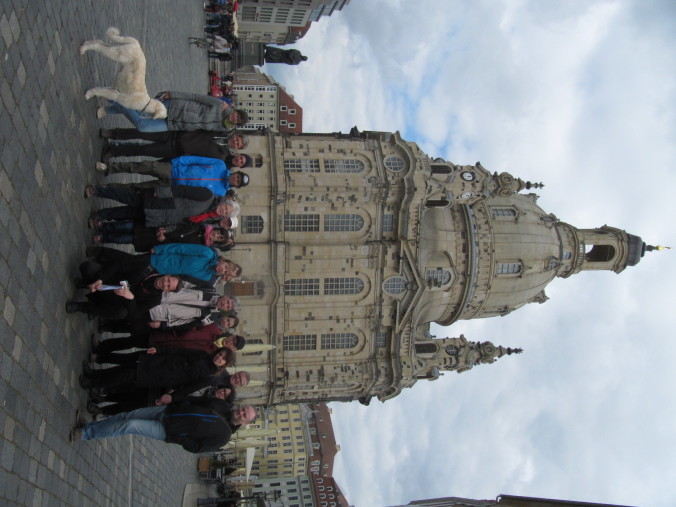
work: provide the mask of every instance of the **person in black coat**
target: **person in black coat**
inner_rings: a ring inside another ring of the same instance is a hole
[[[183,277],[171,274],[159,275],[145,256],[134,256],[116,249],[97,247],[91,247],[86,250],[90,258],[79,266],[81,277],[74,282],[77,287],[90,289],[86,302],[69,301],[66,305],[67,313],[85,312],[92,318],[100,317],[110,321],[123,321],[129,323],[141,322],[145,325],[148,311],[161,303],[163,292],[174,292],[181,287],[181,282],[185,279],[196,285],[208,287],[208,283],[189,277]],[[123,281],[127,282],[127,287],[112,290],[108,287],[120,287]]]
[[[234,353],[229,348],[220,348],[211,354],[200,350],[180,349],[169,348],[162,350],[152,347],[139,355],[137,363],[125,364],[111,368],[94,370],[85,362],[83,366],[83,373],[79,378],[81,387],[88,389],[95,387],[115,392],[132,391],[136,388],[175,388],[196,381],[219,375],[226,371],[226,367],[234,363]]]
[[[175,394],[175,391],[170,394],[170,399],[164,398],[164,395],[158,398],[151,397],[154,390],[142,388],[130,392],[114,393],[106,395],[96,395],[92,396],[87,405],[87,409],[90,413],[95,415],[102,414],[108,416],[130,411],[152,405],[160,406],[182,401],[193,396]],[[195,395],[213,397],[219,398],[231,403],[235,402],[236,396],[236,392],[234,388],[221,386],[209,387],[195,394]]]
[[[94,239],[94,243],[133,244],[135,252],[147,252],[157,245],[173,243],[183,243],[200,244],[217,248],[222,251],[229,251],[234,245],[234,237],[230,229],[238,224],[237,218],[225,217],[219,221],[219,225],[193,223],[179,224],[172,232],[166,232],[165,228],[150,228],[132,221],[93,222],[97,230]],[[226,228],[219,226],[223,224]]]
[[[100,421],[87,423],[78,413],[76,425],[69,434],[69,441],[90,440],[133,434],[181,445],[186,451],[194,453],[217,452],[230,440],[232,434],[240,425],[254,422],[257,410],[252,406],[233,408],[231,404],[218,398],[195,397],[165,406],[143,408],[130,412],[118,414]]]
[[[193,131],[141,132],[135,129],[117,129],[107,130],[101,129],[100,134],[104,139],[124,142],[122,143],[108,144],[104,147],[101,158],[102,162],[107,163],[112,157],[123,157],[142,156],[156,158],[167,161],[185,155],[191,155],[224,160],[233,150],[240,151],[248,146],[248,139],[242,134],[238,133],[229,135],[224,132],[199,130]],[[123,141],[143,140],[152,142],[144,144],[134,144]]]

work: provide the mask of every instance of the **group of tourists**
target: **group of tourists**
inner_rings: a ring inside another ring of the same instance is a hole
[[[236,0],[217,0],[204,7],[207,14],[207,24],[204,26],[205,38],[199,38],[193,37],[189,38],[189,43],[200,47],[204,47],[208,49],[208,56],[222,61],[227,61],[232,60],[232,56],[231,51],[239,48],[238,30],[236,14],[239,2]]]
[[[169,111],[166,120],[155,120],[112,101],[96,115],[123,114],[136,128],[99,131],[106,144],[94,169],[107,177],[119,173],[136,173],[156,178],[142,183],[88,184],[84,190],[84,198],[101,197],[117,201],[123,205],[98,209],[91,214],[88,225],[94,229],[93,246],[87,248],[87,259],[81,263],[75,285],[83,295],[66,303],[67,313],[85,313],[90,320],[98,319],[98,332],[92,335],[92,349],[79,378],[80,387],[89,390],[88,410],[96,421],[88,423],[79,410],[70,437],[71,441],[135,434],[179,444],[192,453],[219,450],[242,424],[251,423],[257,415],[253,406],[235,406],[236,390],[251,381],[248,372],[229,373],[237,352],[247,344],[245,338],[236,332],[240,302],[236,297],[220,294],[214,286],[226,284],[241,275],[242,267],[221,254],[232,248],[240,210],[236,190],[249,184],[249,175],[242,171],[252,166],[252,157],[240,152],[248,147],[248,138],[234,129],[248,121],[246,113],[210,96],[178,92],[164,92],[159,96]],[[105,244],[132,244],[136,253],[129,253]],[[119,157],[145,157],[142,162],[127,162]],[[101,339],[100,332],[118,333],[115,338]]]

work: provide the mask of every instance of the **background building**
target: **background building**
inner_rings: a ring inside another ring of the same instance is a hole
[[[293,43],[305,35],[310,26],[311,22],[319,20],[323,16],[329,16],[336,10],[341,10],[350,0],[248,0],[241,4],[238,14],[239,28],[238,32],[241,39],[251,42],[260,42],[281,45]]]
[[[293,96],[288,93],[284,88],[271,77],[263,73],[258,69],[252,66],[247,66],[234,72],[234,90],[236,94],[236,105],[248,113],[250,120],[243,128],[243,130],[256,130],[264,128],[268,128],[274,132],[289,133],[302,133],[303,110],[295,101]]]
[[[347,506],[347,501],[332,476],[335,457],[340,448],[336,443],[331,420],[331,411],[326,404],[301,405],[289,404],[268,408],[255,424],[239,430],[225,453],[226,456],[236,456],[240,463],[244,463],[246,449],[255,446],[256,450],[251,475],[253,487],[251,494],[263,494],[269,506],[301,507],[312,506],[330,507]]]
[[[261,404],[338,400],[368,403],[373,396],[386,401],[421,379],[436,380],[446,371],[462,372],[516,351],[486,342],[472,342],[461,336],[434,340],[429,333],[430,322],[448,325],[458,320],[504,316],[526,304],[546,303],[545,287],[556,277],[565,278],[585,270],[609,270],[619,272],[638,263],[646,248],[641,239],[616,228],[577,229],[538,207],[536,194],[519,192],[540,187],[506,173],[492,174],[479,164],[463,165],[429,157],[414,143],[404,141],[397,133],[351,131],[347,134],[252,135],[248,152],[264,163],[251,173],[252,183],[240,193],[243,212],[231,258],[246,267],[243,280],[227,287],[242,299],[241,326],[250,338],[276,347],[260,356],[238,358],[238,369],[256,368],[257,385],[240,390],[240,396]]]
[[[487,507],[627,507],[614,504],[597,503],[563,500],[507,495],[499,495],[495,500],[477,500],[455,497],[448,497],[413,501],[401,507],[417,506],[424,507],[472,507],[476,506]]]

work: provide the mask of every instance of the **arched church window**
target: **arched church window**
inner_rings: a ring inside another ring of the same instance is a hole
[[[321,349],[343,349],[352,348],[356,346],[358,342],[358,338],[356,334],[352,333],[334,333],[330,334],[321,334]]]
[[[451,278],[451,274],[448,270],[441,268],[435,268],[433,269],[426,269],[425,276],[426,280],[431,286],[435,287],[439,287],[445,285],[450,282]]]
[[[615,256],[615,248],[610,245],[593,245],[590,250],[588,250],[586,254],[585,259],[590,262],[604,262],[612,260]]]
[[[460,348],[454,345],[446,345],[445,350],[446,354],[450,356],[456,356],[460,353]]]
[[[364,282],[359,278],[324,278],[324,295],[335,295],[358,294],[364,289]]]
[[[242,234],[259,234],[263,232],[264,222],[262,216],[241,216],[241,230]]]
[[[320,214],[293,214],[287,213],[284,217],[284,230],[287,232],[319,232],[319,228]]]
[[[283,346],[284,350],[291,351],[312,350],[316,350],[317,336],[313,334],[301,334],[297,335],[283,336]]]
[[[328,214],[324,216],[324,231],[331,232],[353,232],[358,231],[364,227],[364,220],[362,216],[358,214]]]
[[[562,260],[567,260],[571,258],[571,252],[567,251],[565,252],[564,252],[562,256]]]
[[[394,155],[390,155],[384,158],[384,162],[385,168],[393,172],[400,172],[405,169],[405,161],[401,157]]]
[[[326,173],[358,173],[364,171],[364,165],[362,161],[355,159],[331,159],[329,160],[324,160],[324,168]]]
[[[520,273],[522,268],[521,263],[499,263],[498,265],[497,274],[515,274]]]
[[[383,286],[383,290],[388,294],[392,295],[396,295],[400,294],[405,291],[407,287],[407,283],[406,279],[400,276],[392,276],[384,281]]]
[[[546,260],[545,269],[546,270],[553,270],[559,267],[559,260],[554,257],[550,257]]]
[[[421,344],[415,344],[415,348],[416,354],[433,354],[437,352],[437,347],[435,344],[431,343],[423,343]]]
[[[320,168],[319,161],[318,159],[289,159],[284,161],[284,169],[289,172],[298,172],[315,173],[319,172]]]

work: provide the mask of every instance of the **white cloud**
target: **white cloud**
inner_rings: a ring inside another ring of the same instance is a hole
[[[403,1],[354,1],[342,11],[319,21],[296,46],[311,58],[295,68],[266,66],[303,106],[305,131],[347,131],[355,124],[362,130],[400,131],[405,139],[418,142],[427,153],[461,163],[480,161],[491,171],[507,170],[524,179],[545,182],[538,205],[577,227],[618,226],[651,242],[676,246],[674,189],[676,160],[676,75],[673,71],[676,5],[673,1],[586,0],[554,1],[533,0]],[[342,447],[334,472],[349,501],[357,505],[389,505],[438,496],[496,497],[499,493],[636,505],[674,505],[676,493],[670,479],[676,475],[676,413],[671,402],[676,375],[670,361],[676,350],[672,287],[676,279],[672,253],[652,253],[622,273],[584,273],[553,282],[546,290],[551,299],[545,305],[529,305],[504,318],[457,322],[448,329],[432,328],[439,337],[460,335],[526,350],[461,375],[448,374],[435,382],[422,381],[386,404],[333,404],[337,438]]]

